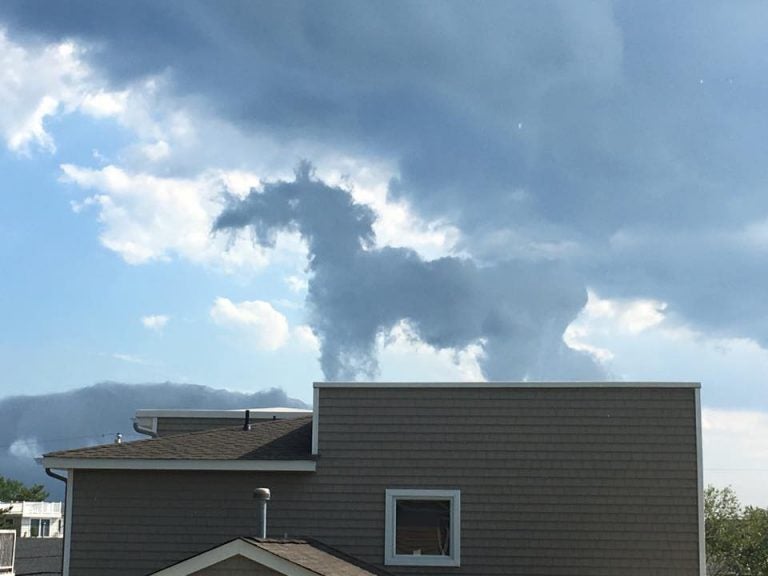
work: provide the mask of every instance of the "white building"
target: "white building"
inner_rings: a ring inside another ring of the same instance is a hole
[[[59,538],[63,536],[62,502],[18,502],[6,503],[0,502],[0,510],[5,512],[0,523],[0,528],[10,528],[15,530],[19,537]]]

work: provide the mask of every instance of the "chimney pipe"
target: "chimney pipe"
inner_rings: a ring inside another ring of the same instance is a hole
[[[250,419],[250,410],[246,409],[245,412],[245,419],[243,427],[243,431],[247,431],[251,430]]]
[[[266,539],[267,529],[267,503],[270,499],[271,495],[269,488],[256,488],[253,493],[253,498],[258,501],[260,522],[258,538]]]

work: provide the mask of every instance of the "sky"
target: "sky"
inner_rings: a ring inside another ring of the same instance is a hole
[[[768,480],[768,299],[768,210],[766,144],[768,117],[768,5],[762,2],[416,2],[155,2],[6,0],[0,4],[0,233],[1,396],[58,394],[104,381],[193,383],[249,394],[274,388],[310,404],[313,380],[674,380],[702,382],[706,482],[733,486],[746,502],[765,506]]]

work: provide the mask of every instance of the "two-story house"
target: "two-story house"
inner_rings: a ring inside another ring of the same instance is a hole
[[[62,502],[31,502],[25,501],[23,502],[0,502],[0,508],[3,512],[0,528],[14,529],[19,537],[26,538],[61,538],[63,533],[62,516]]]
[[[74,576],[159,574],[163,576],[235,574],[281,575],[457,575],[477,576],[550,575],[635,575],[704,576],[704,549],[699,384],[681,383],[316,383],[312,415],[289,414],[224,427],[203,415],[141,412],[142,426],[158,437],[145,440],[46,454],[43,465],[67,472],[67,493],[64,574]],[[269,488],[266,538],[253,538],[260,532],[259,507],[252,497],[256,488]]]

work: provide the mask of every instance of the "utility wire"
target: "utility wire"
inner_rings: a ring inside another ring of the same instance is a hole
[[[72,440],[91,439],[109,437],[113,437],[119,432],[106,432],[108,433],[86,435],[75,437],[65,437],[41,439],[32,437],[28,438],[21,438],[10,444],[4,445],[0,445],[0,448],[10,448],[10,447],[22,444],[39,444],[65,442]],[[124,438],[128,436],[137,437],[144,436],[139,434],[131,432],[132,433],[122,433]]]

